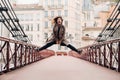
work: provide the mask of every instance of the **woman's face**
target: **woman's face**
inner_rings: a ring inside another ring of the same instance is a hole
[[[57,19],[57,24],[62,24],[62,19],[60,18]]]

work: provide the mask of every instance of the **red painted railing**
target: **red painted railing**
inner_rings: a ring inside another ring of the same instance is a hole
[[[113,69],[119,72],[120,72],[120,39],[116,39],[118,40],[113,40],[104,42],[97,44],[92,45],[85,47],[81,48],[83,51],[80,57],[80,58],[91,62],[94,63],[101,65],[108,68]]]
[[[22,42],[9,39],[1,37],[0,38],[0,73],[7,72],[12,70],[26,65],[40,60],[47,57],[54,55],[54,51],[49,50],[45,50],[40,52],[36,52],[35,50],[37,47],[37,46],[30,44],[29,44]]]

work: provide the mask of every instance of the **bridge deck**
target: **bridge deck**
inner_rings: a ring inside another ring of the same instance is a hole
[[[95,64],[90,63],[86,61],[81,60],[73,57],[67,56],[54,56],[49,58],[48,58],[38,62],[32,64],[16,70],[2,75],[0,76],[0,80],[120,80],[120,73],[113,71],[103,67],[99,66]]]

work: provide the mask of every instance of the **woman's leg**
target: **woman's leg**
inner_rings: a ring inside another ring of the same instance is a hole
[[[66,46],[70,48],[72,50],[78,52],[76,53],[81,53],[82,51],[80,49],[80,51],[75,48],[75,47],[70,44],[65,44],[63,41],[61,44],[62,46]]]
[[[52,41],[48,43],[42,47],[38,48],[37,51],[40,51],[45,49],[51,46],[57,42],[54,41]]]

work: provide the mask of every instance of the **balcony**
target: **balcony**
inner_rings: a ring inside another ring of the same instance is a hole
[[[102,27],[83,27],[83,31],[97,31],[95,30],[100,31],[104,28]]]
[[[63,9],[64,6],[62,5],[48,5],[48,9]]]
[[[93,37],[87,36],[82,36],[82,40],[95,40],[97,38]]]

